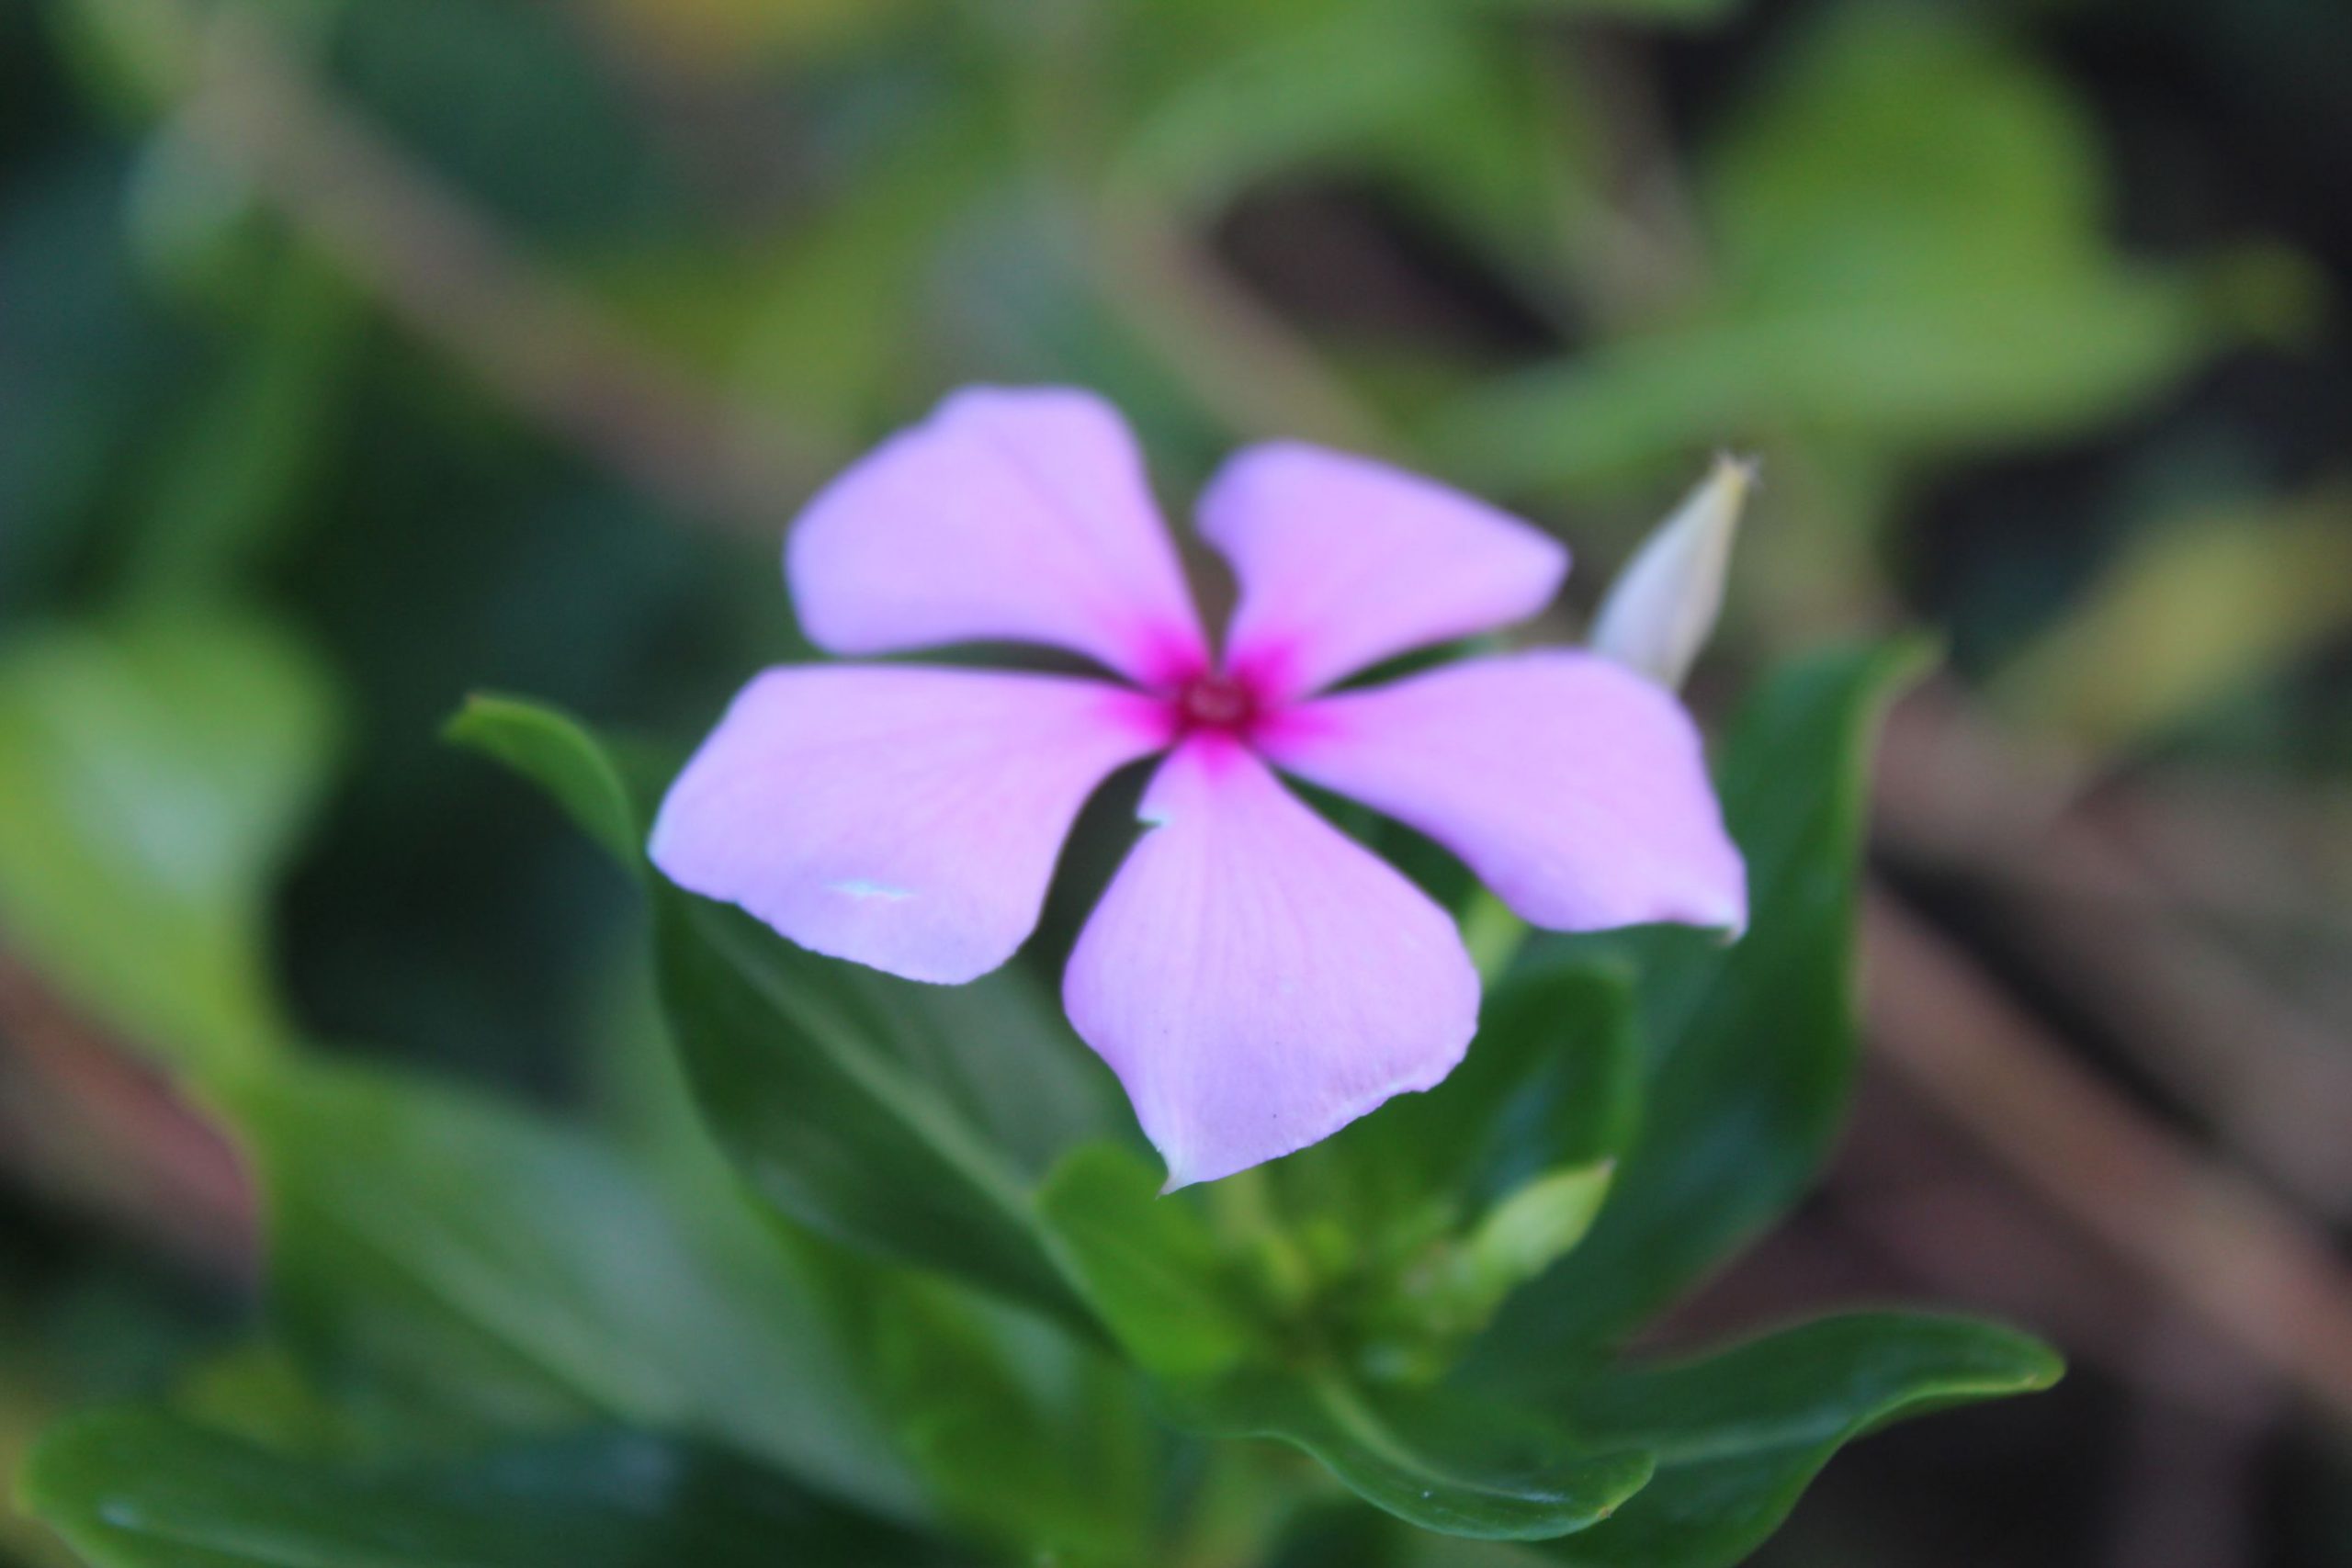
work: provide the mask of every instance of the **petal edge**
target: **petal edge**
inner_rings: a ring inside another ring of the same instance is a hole
[[[1231,562],[1242,592],[1227,637],[1227,667],[1250,675],[1272,702],[1295,699],[1398,653],[1510,625],[1536,614],[1556,594],[1569,565],[1566,547],[1527,523],[1430,479],[1374,460],[1298,443],[1257,446],[1235,456],[1213,479],[1198,504],[1199,531]]]
[[[1225,1176],[1317,1142],[1397,1093],[1431,1088],[1458,1062],[1476,1029],[1479,981],[1452,919],[1391,867],[1317,816],[1252,754],[1228,740],[1205,736],[1187,742],[1160,765],[1139,812],[1152,826],[1131,853],[1082,931],[1065,976],[1064,1000],[1077,1031],[1121,1077],[1147,1134],[1169,1163],[1169,1190]]]
[[[1503,901],[1532,925],[1585,931],[1647,922],[1673,922],[1738,932],[1747,920],[1746,867],[1724,824],[1696,728],[1677,699],[1649,680],[1594,655],[1562,649],[1468,660],[1373,689],[1339,694],[1292,709],[1261,737],[1275,765],[1365,804],[1429,835],[1459,854]]]
[[[786,575],[804,628],[813,642],[836,654],[863,657],[976,641],[1034,642],[1081,653],[1144,684],[1163,684],[1202,667],[1207,644],[1173,545],[1150,493],[1139,450],[1122,417],[1102,399],[1077,388],[974,388],[953,393],[924,422],[897,434],[845,470],[811,501],[786,537]]]
[[[1033,930],[1065,836],[1082,804],[1112,771],[1166,744],[1165,722],[1150,700],[1106,682],[1055,676],[900,666],[822,666],[772,669],[748,684],[673,784],[658,814],[649,850],[657,868],[685,890],[739,905],[800,946],[924,982],[962,984],[1003,964]]]

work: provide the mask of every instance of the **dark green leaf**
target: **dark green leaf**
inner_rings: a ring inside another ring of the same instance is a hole
[[[1400,1096],[1329,1140],[1270,1168],[1280,1210],[1316,1273],[1329,1280],[1323,1297],[1366,1366],[1411,1379],[1434,1377],[1509,1295],[1580,1244],[1611,1187],[1616,1165],[1639,1122],[1640,1071],[1631,984],[1621,966],[1572,963],[1525,968],[1490,991],[1468,1056],[1442,1084],[1423,1094]]]
[[[341,8],[334,28],[339,85],[397,138],[492,211],[537,241],[576,243],[593,237],[662,231],[678,211],[680,189],[657,146],[646,137],[617,77],[601,65],[590,39],[558,16],[526,7],[483,6],[462,0],[409,0],[398,6],[357,5]]]
[[[1374,1388],[1337,1370],[1303,1325],[1276,1323],[1181,1195],[1159,1196],[1150,1167],[1121,1149],[1103,1147],[1073,1155],[1047,1185],[1039,1201],[1059,1255],[1134,1359],[1158,1375],[1172,1410],[1184,1425],[1218,1437],[1274,1438],[1310,1452],[1357,1495],[1426,1529],[1491,1539],[1539,1539],[1585,1528],[1617,1506],[1648,1475],[1650,1458],[1632,1445],[1577,1444],[1539,1418],[1434,1391]]]
[[[656,1563],[711,1568],[942,1566],[955,1559],[934,1544],[822,1502],[775,1476],[637,1434],[588,1434],[452,1461],[384,1468],[282,1455],[159,1413],[127,1408],[76,1416],[52,1431],[36,1449],[20,1481],[20,1499],[98,1568],[629,1568]]]
[[[739,912],[663,887],[655,893],[663,1000],[691,1081],[707,1120],[756,1192],[804,1224],[850,1245],[950,1271],[1078,1323],[1089,1323],[1049,1261],[1030,1217],[1028,1184],[1007,1151],[986,1136],[949,1097],[946,1084],[889,1048],[889,1028],[841,974],[844,966],[785,943]]]
[[[730,1200],[681,1205],[625,1161],[590,1140],[477,1099],[358,1069],[288,1066],[238,1088],[232,1107],[256,1155],[271,1213],[273,1302],[290,1337],[332,1386],[350,1396],[373,1391],[474,1424],[549,1426],[603,1416],[728,1445],[880,1512],[912,1515],[921,1506],[914,1482],[875,1424],[843,1362],[814,1280],[747,1205]]]
[[[1817,656],[1781,674],[1755,696],[1734,732],[1719,773],[1725,813],[1748,862],[1751,931],[1729,947],[1702,933],[1660,930],[1639,933],[1625,944],[1638,954],[1647,1080],[1643,1131],[1620,1168],[1615,1193],[1580,1248],[1506,1306],[1480,1359],[1489,1371],[1521,1387],[1532,1368],[1572,1376],[1576,1352],[1629,1332],[1783,1213],[1800,1195],[1826,1154],[1846,1104],[1856,1043],[1850,998],[1854,907],[1869,758],[1879,712],[1922,660],[1916,647]]]
[[[1268,1349],[1267,1331],[1210,1231],[1189,1200],[1163,1193],[1152,1166],[1122,1147],[1102,1144],[1073,1151],[1051,1175],[1036,1199],[1056,1255],[1132,1359],[1159,1377],[1181,1383],[1194,1383],[1230,1372]]]
[[[1546,1554],[1584,1568],[1724,1568],[1743,1559],[1781,1524],[1812,1479],[1843,1444],[1899,1419],[1950,1406],[2047,1389],[2060,1376],[2063,1363],[2046,1348],[2007,1328],[1955,1318],[1900,1314],[1862,1314],[1805,1323],[1690,1361],[1613,1369],[1570,1395],[1564,1410],[1569,1427],[1589,1442],[1639,1444],[1658,1453],[1657,1476],[1618,1515],[1589,1531],[1546,1547]]]
[[[1227,1437],[1260,1437],[1283,1441],[1310,1453],[1360,1497],[1420,1528],[1453,1535],[1490,1540],[1544,1540],[1582,1530],[1609,1517],[1642,1488],[1652,1472],[1652,1455],[1631,1444],[1589,1445],[1527,1414],[1434,1391],[1371,1391],[1336,1375],[1298,1375],[1229,1382],[1201,1400],[1194,1418],[1205,1428]]]
[[[485,694],[474,695],[445,728],[446,739],[483,752],[540,787],[584,833],[633,874],[643,865],[645,825],[621,775],[605,751],[577,722],[553,709],[514,698]]]
[[[137,590],[185,595],[192,587],[224,588],[251,573],[281,532],[296,520],[307,492],[330,453],[364,313],[353,290],[315,256],[299,249],[269,256],[251,331],[237,355],[196,399],[172,438],[147,505],[131,570]]]
[[[1031,1221],[1025,1168],[1009,1143],[1066,1136],[1105,1114],[1098,1084],[1016,974],[949,993],[897,982],[791,946],[736,910],[686,895],[655,877],[651,888],[661,990],[673,1036],[705,1116],[754,1190],[797,1222],[853,1247],[963,1274],[1007,1295],[1091,1325],[1047,1258]],[[553,711],[506,699],[478,699],[452,727],[452,738],[484,750],[535,779],[625,863],[636,865],[651,802],[643,790],[632,807],[611,754],[575,722]]]
[[[1160,1441],[1131,1371],[1046,1322],[937,1277],[846,1257],[834,1276],[833,1305],[861,1382],[904,1453],[923,1476],[942,1514],[977,1538],[1000,1543],[1022,1561],[1122,1565],[1146,1557]]]
[[[1335,1182],[1357,1196],[1367,1221],[1433,1200],[1489,1205],[1547,1172],[1591,1166],[1619,1156],[1631,1143],[1640,1115],[1640,1083],[1632,982],[1621,965],[1564,964],[1524,971],[1493,987],[1482,1005],[1478,1032],[1462,1064],[1439,1086],[1424,1093],[1399,1096],[1328,1141],[1328,1157],[1342,1167]]]
[[[97,530],[92,525],[119,496],[161,415],[191,389],[192,347],[136,271],[122,218],[129,174],[111,146],[60,145],[47,157],[35,151],[43,141],[19,132],[9,155],[6,200],[0,204],[0,340],[10,346],[0,361],[0,620],[17,619],[38,591],[56,586]],[[28,38],[7,63],[38,76],[40,50]],[[91,6],[48,9],[39,19],[69,26]]]

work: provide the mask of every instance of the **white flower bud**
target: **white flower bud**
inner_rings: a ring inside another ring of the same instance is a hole
[[[1720,613],[1736,525],[1756,475],[1753,462],[1721,456],[1710,474],[1642,546],[1611,587],[1596,616],[1591,639],[1594,650],[1671,687],[1679,687],[1714,629]]]

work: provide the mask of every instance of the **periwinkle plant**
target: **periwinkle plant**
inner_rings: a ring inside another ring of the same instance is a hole
[[[273,1209],[269,1322],[259,1345],[199,1370],[171,1401],[71,1420],[36,1451],[22,1493],[91,1562],[107,1565],[1096,1564],[1427,1562],[1432,1534],[1526,1543],[1467,1560],[1684,1568],[1736,1562],[1769,1535],[1842,1443],[1909,1413],[2046,1386],[2059,1369],[2042,1347],[1998,1326],[1902,1311],[1827,1315],[1699,1354],[1627,1357],[1625,1342],[1787,1209],[1826,1156],[1852,1068],[1849,983],[1863,768],[1876,709],[1914,661],[1905,649],[1823,654],[1767,681],[1731,731],[1713,777],[1674,688],[1712,624],[1747,470],[1724,465],[1637,558],[1598,616],[1593,648],[1478,655],[1365,686],[1340,684],[1394,656],[1528,617],[1556,593],[1566,555],[1525,523],[1384,465],[1290,444],[1241,453],[1205,494],[1202,530],[1236,570],[1241,598],[1221,648],[1206,637],[1118,416],[1086,393],[964,392],[820,494],[790,539],[789,580],[812,639],[857,659],[962,640],[1039,642],[1093,660],[1103,677],[872,664],[792,668],[758,677],[684,769],[527,703],[479,698],[452,730],[541,784],[640,886],[666,1036],[643,1092],[685,1091],[632,1144],[298,1053],[204,1089],[252,1147]],[[1164,752],[1142,795],[1143,827],[1069,956],[1061,1010],[1043,1004],[1023,946],[1080,805],[1114,770]],[[1369,807],[1310,806],[1276,770]],[[1329,1548],[1330,1502],[1368,1502]]]
[[[804,627],[837,654],[888,654],[981,638],[1044,642],[1093,659],[1128,682],[867,665],[773,670],[748,687],[670,791],[652,832],[652,862],[684,888],[739,904],[800,945],[919,981],[966,982],[1008,961],[1035,927],[1061,841],[1088,795],[1119,765],[1164,751],[1137,812],[1146,829],[1079,939],[1063,986],[1076,1030],[1117,1072],[1175,1187],[1223,1177],[1316,1143],[1401,1091],[1430,1089],[1459,1061],[1477,1024],[1479,979],[1452,917],[1277,782],[1276,768],[1362,801],[1453,848],[1525,919],[1572,932],[1668,920],[1733,931],[1747,922],[1745,869],[1724,830],[1693,725],[1666,689],[1606,659],[1566,649],[1473,660],[1365,690],[1329,689],[1379,661],[1532,615],[1557,593],[1567,553],[1537,530],[1433,483],[1362,458],[1289,443],[1244,450],[1208,486],[1201,530],[1234,566],[1241,595],[1222,649],[1212,649],[1153,505],[1135,443],[1113,409],[1081,391],[969,389],[854,467],[819,497],[792,534],[787,566]]]

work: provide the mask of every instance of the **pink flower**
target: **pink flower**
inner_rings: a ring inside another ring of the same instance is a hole
[[[1453,919],[1398,873],[1328,822],[1276,778],[1274,768],[1358,799],[1447,845],[1530,923],[1572,931],[1659,920],[1735,930],[1745,922],[1745,870],[1723,827],[1692,723],[1665,688],[1591,654],[1562,649],[1471,660],[1374,688],[1329,692],[1332,683],[1391,656],[1529,617],[1554,597],[1568,564],[1558,544],[1488,506],[1373,461],[1295,444],[1261,446],[1235,456],[1200,500],[1200,530],[1234,568],[1241,593],[1220,656],[1213,650],[1149,494],[1136,446],[1114,409],[1082,390],[968,389],[851,468],[812,502],[789,538],[787,572],[808,636],[833,653],[860,657],[982,639],[1043,644],[1087,656],[1124,680],[868,663],[770,670],[747,686],[671,789],[652,833],[651,858],[681,887],[738,904],[799,945],[922,982],[965,983],[1007,962],[1035,927],[1062,840],[1087,797],[1122,764],[1164,751],[1138,813],[1148,827],[1081,933],[1064,976],[1065,1004],[1079,1032],[1115,1070],[1176,1186],[1221,1177],[1317,1142],[1400,1091],[1430,1089],[1458,1062],[1476,1029],[1480,983]]]

